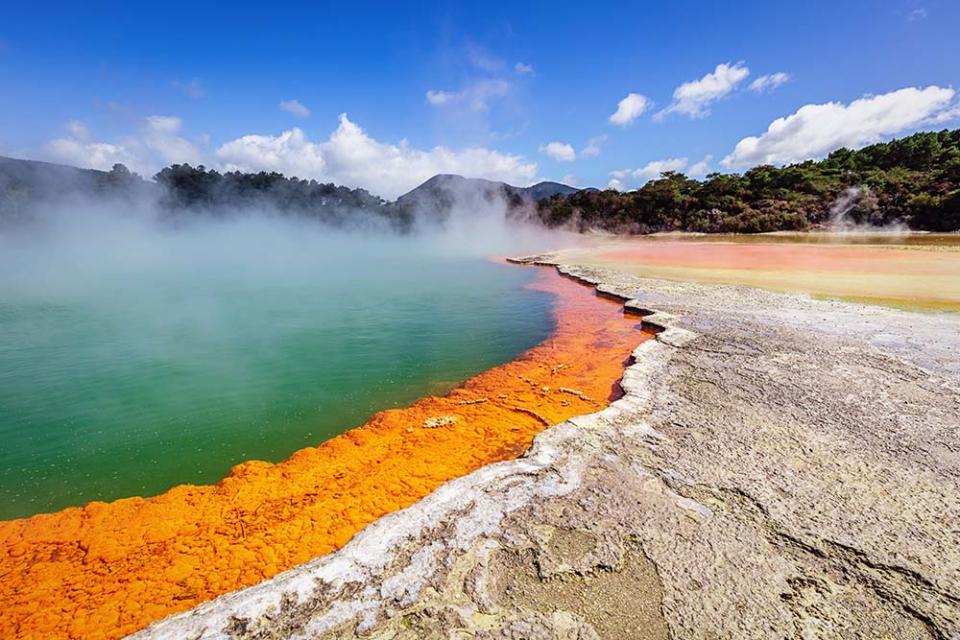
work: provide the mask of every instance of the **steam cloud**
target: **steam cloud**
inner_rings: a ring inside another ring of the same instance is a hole
[[[901,223],[876,224],[873,219],[879,212],[876,198],[869,189],[856,186],[852,186],[843,190],[830,206],[827,226],[832,231],[846,233],[904,233],[909,230],[907,226]]]
[[[23,298],[63,299],[81,297],[90,290],[102,290],[123,281],[149,287],[151,279],[212,273],[230,274],[233,278],[259,278],[264,286],[281,285],[291,277],[348,278],[351,269],[365,263],[390,268],[388,264],[426,257],[444,260],[480,259],[533,252],[572,241],[569,237],[506,217],[507,202],[466,188],[454,193],[449,216],[441,222],[415,210],[413,232],[398,234],[383,217],[366,211],[344,211],[336,227],[264,206],[172,211],[160,206],[156,191],[143,191],[112,197],[90,192],[66,179],[39,188],[56,196],[18,209],[16,216],[0,217],[0,302]]]

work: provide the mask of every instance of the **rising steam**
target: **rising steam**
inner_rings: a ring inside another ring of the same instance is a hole
[[[842,233],[904,233],[909,230],[907,226],[901,223],[878,224],[879,214],[877,199],[868,188],[857,186],[852,186],[843,190],[837,197],[830,206],[827,227],[830,231]]]

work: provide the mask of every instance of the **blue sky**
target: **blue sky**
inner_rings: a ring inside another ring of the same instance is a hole
[[[918,130],[960,126],[956,86],[960,72],[960,3],[946,0],[833,2],[508,3],[310,3],[298,7],[239,2],[220,8],[202,3],[5,3],[0,14],[0,153],[99,167],[122,161],[147,174],[172,161],[202,162],[219,168],[268,169],[360,186],[391,198],[438,170],[523,182],[567,178],[581,185],[635,187],[665,167],[699,174],[709,170],[738,170],[761,161],[782,162],[820,156],[837,145],[859,146]],[[790,118],[779,130],[763,135],[777,118]],[[611,122],[620,102],[631,94],[625,109]]]

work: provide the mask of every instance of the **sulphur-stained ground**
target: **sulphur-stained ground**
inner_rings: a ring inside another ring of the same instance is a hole
[[[626,396],[599,413],[575,418],[542,432],[525,458],[488,466],[445,485],[418,503],[369,525],[339,552],[313,560],[264,583],[218,599],[149,627],[138,638],[410,638],[544,639],[643,638],[960,638],[960,315],[922,314],[736,287],[669,282],[569,264],[559,270],[622,300],[661,332],[638,347],[622,381]]]

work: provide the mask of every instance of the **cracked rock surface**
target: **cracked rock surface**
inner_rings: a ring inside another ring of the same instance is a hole
[[[638,347],[621,383],[626,395],[599,413],[578,417],[542,432],[525,458],[489,466],[446,484],[416,505],[371,524],[340,551],[299,566],[271,580],[154,624],[136,638],[475,638],[480,639],[733,638],[960,638],[960,315],[914,313],[749,289],[644,279],[613,271],[559,264],[560,271],[618,298],[661,332]],[[556,265],[564,259],[556,254],[529,260]]]

